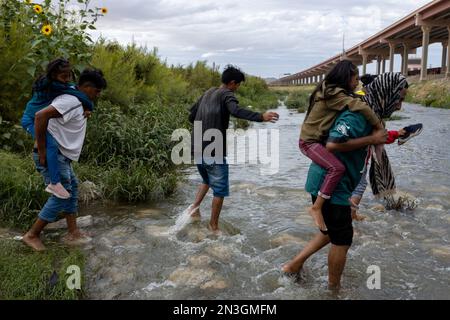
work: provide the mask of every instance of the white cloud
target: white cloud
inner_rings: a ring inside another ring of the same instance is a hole
[[[185,64],[206,59],[222,66],[230,63],[240,66],[248,73],[264,76],[278,76],[282,74],[296,72],[315,64],[342,51],[342,37],[345,32],[347,49],[374,34],[428,2],[428,0],[367,0],[363,2],[354,0],[345,0],[337,2],[333,0],[258,0],[237,1],[233,0],[212,1],[208,0],[193,0],[189,2],[182,0],[93,0],[94,5],[108,7],[109,12],[98,24],[99,31],[104,37],[124,43],[134,41],[140,45],[159,48],[160,55],[170,63],[177,64]]]

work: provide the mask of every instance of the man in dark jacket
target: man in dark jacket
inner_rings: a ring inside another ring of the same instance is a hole
[[[212,88],[205,92],[201,98],[193,105],[190,112],[189,121],[194,124],[192,139],[192,149],[195,162],[203,181],[198,190],[195,201],[188,209],[192,217],[196,217],[200,216],[199,207],[209,188],[213,189],[214,197],[212,204],[212,210],[209,228],[214,232],[219,232],[218,222],[224,198],[229,196],[229,170],[226,161],[226,132],[228,128],[230,119],[230,115],[239,118],[257,122],[276,122],[278,119],[278,114],[274,112],[258,113],[240,107],[234,93],[245,79],[245,75],[238,69],[232,66],[227,66],[222,75],[222,86],[218,88]],[[214,137],[214,141],[202,141],[210,139]],[[210,147],[214,145],[214,149]]]

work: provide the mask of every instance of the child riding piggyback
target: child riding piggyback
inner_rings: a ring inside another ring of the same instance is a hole
[[[387,136],[381,120],[366,103],[353,93],[359,83],[359,74],[358,69],[351,61],[343,60],[338,63],[326,76],[324,80],[318,85],[311,95],[308,110],[302,126],[299,145],[301,152],[317,164],[326,169],[327,174],[323,182],[317,199],[309,211],[315,222],[321,231],[326,232],[327,230],[322,214],[322,207],[326,200],[330,199],[333,192],[345,171],[345,167],[332,152],[328,151],[325,146],[327,141],[330,129],[340,112],[348,109],[353,112],[360,112],[369,122],[377,132],[375,136],[379,144],[385,143]],[[347,131],[343,126],[340,130]]]

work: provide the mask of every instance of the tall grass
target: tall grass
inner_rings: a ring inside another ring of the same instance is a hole
[[[74,249],[69,249],[56,245],[51,245],[51,249],[43,253],[31,252],[31,249],[16,241],[0,239],[0,300],[70,300],[81,299],[84,295],[83,287],[84,277],[82,272],[81,277],[81,291],[68,289],[66,282],[69,276],[66,272],[68,267],[72,265],[78,265],[82,271],[84,268],[84,257],[80,250]]]
[[[443,79],[439,80],[431,80],[423,82],[413,83],[410,85],[406,99],[407,102],[415,103],[427,106],[439,108],[443,108],[450,109],[450,81],[447,79]]]
[[[28,228],[36,218],[37,214],[48,197],[48,193],[44,192],[44,185],[42,177],[35,171],[34,165],[31,159],[31,155],[27,156],[13,154],[8,152],[0,151],[0,223],[4,225],[24,229]]]
[[[309,103],[309,99],[310,95],[315,88],[311,86],[293,86],[291,87],[273,87],[270,89],[280,96],[284,96],[286,106],[290,109],[297,109],[299,113],[304,113],[308,109]]]

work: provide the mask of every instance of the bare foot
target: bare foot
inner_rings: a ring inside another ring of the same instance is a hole
[[[81,245],[86,244],[92,241],[92,238],[87,234],[78,230],[77,231],[70,233],[67,234],[63,239],[64,242],[69,245]]]
[[[200,212],[199,207],[195,207],[192,205],[190,205],[188,209],[188,214],[193,218],[201,218],[201,216]]]
[[[315,209],[314,207],[310,207],[308,210],[308,212],[312,217],[316,225],[319,229],[323,231],[327,231],[327,228],[324,221],[322,213],[320,209]]]
[[[364,221],[367,217],[368,216],[358,214],[357,211],[353,211],[352,209],[352,220],[359,221]]]
[[[33,236],[32,236],[28,233],[23,236],[22,241],[27,245],[36,251],[40,252],[46,250],[46,249],[39,237]]]
[[[208,230],[210,230],[213,234],[217,236],[221,236],[223,234],[221,230],[220,230],[218,226],[212,226],[209,222],[208,226]]]

